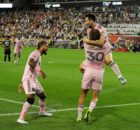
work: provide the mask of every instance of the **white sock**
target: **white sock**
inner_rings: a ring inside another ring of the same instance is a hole
[[[78,107],[78,117],[82,118],[82,115],[84,107],[83,105],[79,106]]]

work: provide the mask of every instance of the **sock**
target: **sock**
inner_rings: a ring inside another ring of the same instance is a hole
[[[82,118],[82,115],[84,107],[85,106],[81,105],[79,106],[78,107],[78,117]]]
[[[122,76],[122,75],[118,75],[118,79],[123,77]]]
[[[122,75],[121,74],[120,70],[117,64],[115,63],[111,65],[111,67],[114,73],[118,76]]]
[[[96,101],[91,101],[89,107],[89,111],[92,112],[93,110],[94,108],[95,110],[96,105]]]
[[[39,112],[44,113],[45,111],[45,100],[41,100],[40,98],[39,103],[40,108]]]
[[[6,62],[6,58],[7,56],[5,54],[4,58],[4,62]]]
[[[20,56],[18,56],[17,64],[18,63],[20,62]]]
[[[31,106],[32,105],[27,102],[26,101],[23,105],[22,110],[20,114],[19,120],[20,119],[24,120],[26,115],[26,114]]]

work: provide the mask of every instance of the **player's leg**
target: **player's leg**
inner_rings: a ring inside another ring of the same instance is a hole
[[[46,112],[45,107],[45,103],[46,97],[44,92],[40,93],[37,94],[37,95],[39,98],[39,107],[40,105],[39,114],[41,116],[52,116],[52,113],[50,113]]]
[[[18,58],[17,63],[19,63],[20,62],[21,52],[18,52]]]
[[[6,64],[7,54],[4,54],[4,64]]]
[[[32,105],[34,104],[35,96],[35,92],[36,88],[35,87],[34,80],[30,78],[28,79],[23,81],[22,84],[23,87],[26,94],[27,99],[23,105],[19,118],[17,120],[18,123],[26,124],[29,123],[25,121],[25,117],[27,113],[31,106]]]
[[[39,115],[44,116],[52,116],[52,113],[50,113],[46,112],[45,107],[46,96],[44,91],[40,83],[39,82],[38,80],[36,83],[37,88],[36,93],[36,94],[39,98],[39,104],[40,108],[39,111]]]
[[[5,48],[4,50],[4,64],[6,64],[7,54],[7,50]]]
[[[122,84],[126,84],[127,82],[127,81],[122,75],[118,65],[116,65],[118,64],[114,62],[112,56],[112,51],[110,54],[106,56],[106,64],[108,64],[116,75],[117,75],[118,78],[121,83]]]
[[[92,95],[92,99],[90,103],[89,107],[84,117],[84,118],[87,122],[91,119],[90,118],[92,112],[95,108],[97,103],[100,90],[93,90]]]
[[[92,91],[93,89],[92,93],[92,97],[91,101],[89,105],[89,107],[84,117],[84,119],[88,122],[90,119],[91,114],[94,109],[95,109],[98,99],[99,93],[102,88],[103,82],[103,77],[104,71],[98,71],[94,70],[94,77],[93,75],[94,79],[92,83]]]
[[[84,108],[84,102],[87,95],[88,91],[90,88],[92,81],[92,77],[93,79],[92,75],[93,73],[92,69],[88,68],[86,68],[83,74],[82,87],[82,88],[79,99],[78,106],[77,118],[77,122],[80,122],[82,119],[82,115]]]
[[[82,115],[84,108],[84,102],[88,92],[88,89],[82,89],[81,92],[78,103],[78,107],[77,118],[77,122],[80,122],[82,119]]]
[[[8,63],[10,63],[11,58],[9,53],[8,55]]]
[[[14,53],[14,62],[16,65],[16,59],[17,53]]]
[[[9,48],[8,55],[8,61],[10,64],[11,56],[10,58],[11,52]]]
[[[27,95],[27,100],[26,101],[23,105],[19,118],[18,117],[17,122],[22,124],[26,124],[29,123],[25,121],[25,117],[27,113],[31,106],[32,105],[33,105],[35,98],[35,94],[27,94],[26,97]]]

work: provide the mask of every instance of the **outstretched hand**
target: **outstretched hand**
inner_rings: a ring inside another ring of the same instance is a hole
[[[46,77],[45,71],[44,73],[42,70],[41,70],[40,69],[40,74],[44,80]]]
[[[20,84],[18,90],[20,94],[23,90],[23,88],[22,84]]]

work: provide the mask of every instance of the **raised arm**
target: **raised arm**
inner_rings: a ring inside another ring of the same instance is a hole
[[[104,37],[102,37],[98,40],[89,40],[89,38],[84,38],[83,41],[85,44],[92,45],[103,45],[105,41]]]

